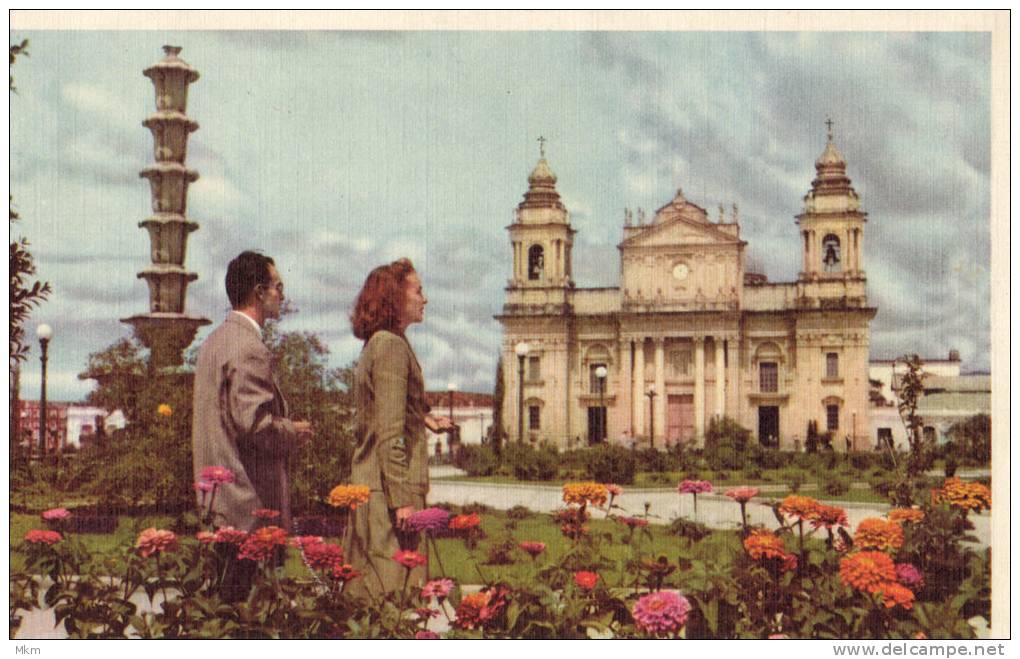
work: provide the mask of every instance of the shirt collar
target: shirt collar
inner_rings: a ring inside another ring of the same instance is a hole
[[[246,314],[236,311],[231,311],[230,313],[234,314],[244,319],[252,325],[256,329],[261,339],[262,335],[262,329],[256,321]]]

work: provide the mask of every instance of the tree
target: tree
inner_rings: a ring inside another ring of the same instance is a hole
[[[12,372],[20,363],[26,359],[29,348],[25,340],[24,326],[34,308],[47,298],[51,291],[49,283],[31,279],[37,273],[33,257],[28,249],[29,244],[26,238],[22,237],[11,241],[9,259],[10,290],[9,343],[9,368]],[[27,55],[28,40],[24,40],[19,45],[10,45],[10,64],[12,68],[18,55]],[[13,224],[20,219],[14,205],[13,196],[9,196],[9,220],[13,236]],[[10,76],[10,91],[15,91],[13,75]]]
[[[957,449],[961,458],[968,461],[986,465],[991,459],[991,417],[986,414],[978,414],[953,424],[946,432]]]
[[[918,403],[924,395],[923,379],[928,375],[922,371],[923,364],[917,354],[903,356],[895,361],[904,363],[906,370],[900,377],[897,389],[899,415],[906,429],[910,448],[910,457],[907,463],[908,476],[918,475],[930,467],[933,460],[932,446],[927,446],[922,436],[923,418],[917,414]]]

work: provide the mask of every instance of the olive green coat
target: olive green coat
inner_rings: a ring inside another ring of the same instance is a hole
[[[405,569],[391,558],[400,549],[416,549],[424,553],[424,547],[418,548],[417,537],[405,534],[395,529],[394,510],[410,505],[416,510],[423,508],[428,488],[428,463],[425,417],[429,410],[425,397],[423,376],[415,355],[405,338],[387,331],[378,331],[366,342],[359,359],[355,375],[355,394],[357,405],[355,428],[355,446],[352,459],[351,483],[370,486],[371,501],[352,512],[345,538],[345,553],[349,562],[362,576],[349,584],[351,594],[376,597],[400,590],[405,581]],[[422,568],[412,572],[409,588],[418,584],[425,578],[426,570]]]

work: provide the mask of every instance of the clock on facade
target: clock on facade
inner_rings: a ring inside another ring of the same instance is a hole
[[[690,270],[686,263],[680,263],[675,265],[672,271],[674,278],[678,280],[684,280],[688,277]]]

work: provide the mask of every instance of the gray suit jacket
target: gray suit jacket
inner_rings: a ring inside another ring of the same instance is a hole
[[[290,530],[289,484],[287,473],[288,455],[297,447],[294,426],[287,418],[287,404],[274,379],[270,352],[251,322],[232,311],[226,319],[204,342],[199,352],[194,383],[192,437],[194,474],[197,481],[204,466],[223,466],[235,472],[235,483],[220,486],[215,496],[213,520],[216,526],[227,525],[249,531],[257,526],[251,512],[261,507],[280,511],[279,526]]]

